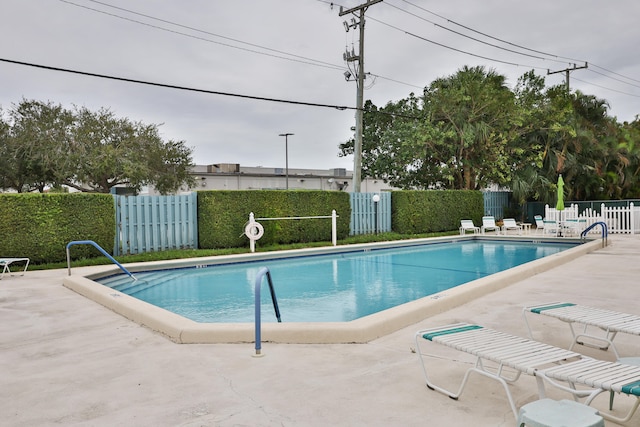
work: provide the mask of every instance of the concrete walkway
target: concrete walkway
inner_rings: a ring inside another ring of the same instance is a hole
[[[560,300],[639,314],[640,237],[612,237],[608,247],[411,326],[364,345],[300,345],[263,343],[263,358],[254,358],[253,344],[176,344],[61,286],[66,270],[28,272],[24,277],[16,275],[0,280],[0,425],[15,426],[71,425],[76,426],[347,426],[370,425],[419,426],[515,426],[515,420],[500,384],[475,375],[458,402],[425,387],[412,336],[418,329],[455,322],[473,322],[518,335],[527,336],[521,313],[523,305]],[[432,354],[427,356],[442,382],[456,386],[472,359],[461,354],[445,355],[441,357]],[[567,348],[571,335],[566,324],[552,319],[536,319],[533,327],[536,339]],[[511,389],[518,407],[538,398],[535,379],[523,376]],[[640,338],[621,335],[615,340],[621,355],[640,355]],[[576,349],[594,357],[613,360],[613,353],[587,348]],[[632,399],[617,395],[615,409],[618,414],[631,406]],[[606,409],[609,397],[605,392],[596,401],[595,407]],[[550,390],[550,397],[566,399],[566,395]],[[640,413],[628,425],[640,426]]]

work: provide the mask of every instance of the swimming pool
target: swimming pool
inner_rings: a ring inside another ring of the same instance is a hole
[[[512,241],[460,241],[396,248],[374,249],[283,259],[277,259],[175,269],[167,271],[149,271],[136,273],[137,282],[123,274],[99,280],[105,286],[198,322],[234,323],[239,322],[254,322],[254,285],[259,269],[266,266],[270,270],[283,321],[288,322],[341,322],[350,321],[388,309],[513,267],[569,249],[577,244],[516,242]],[[277,321],[266,289],[262,301],[262,321]]]
[[[521,280],[560,265],[601,247],[601,242],[593,240],[564,251],[496,273],[372,314],[351,321],[337,322],[294,322],[286,320],[287,312],[283,310],[283,323],[268,322],[262,324],[262,342],[299,343],[364,343],[419,322],[433,315],[447,310],[484,295],[514,284]],[[92,300],[137,323],[160,333],[177,343],[250,343],[254,341],[254,326],[253,322],[229,323],[197,322],[100,284],[95,281],[121,272],[115,266],[83,267],[84,274],[73,274],[62,279],[64,286]],[[261,267],[264,262],[275,259],[291,259],[316,255],[351,253],[355,251],[372,251],[385,248],[410,247],[425,244],[439,244],[460,241],[527,241],[537,243],[559,242],[561,240],[533,235],[528,238],[522,237],[469,236],[436,238],[331,247],[177,260],[147,263],[126,264],[127,268],[135,274],[152,269],[177,269],[215,264],[225,264],[239,262],[254,262]],[[578,239],[563,238],[562,243],[581,243]],[[274,284],[278,292],[278,278]],[[263,299],[267,297],[268,292],[263,292]]]

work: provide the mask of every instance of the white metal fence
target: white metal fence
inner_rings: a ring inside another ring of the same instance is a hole
[[[585,228],[587,228],[596,222],[604,222],[607,226],[609,233],[620,234],[636,234],[640,233],[640,208],[631,203],[627,206],[607,206],[603,203],[600,207],[600,213],[592,208],[587,208],[580,212],[577,205],[572,205],[562,211],[559,211],[545,204],[545,219],[548,220],[562,221],[578,219],[585,219]],[[601,231],[593,229],[592,233],[597,233]]]

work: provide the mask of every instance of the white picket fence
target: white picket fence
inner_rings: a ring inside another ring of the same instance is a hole
[[[545,204],[545,219],[549,220],[562,221],[580,219],[585,219],[585,229],[597,222],[604,222],[607,226],[609,234],[636,234],[640,233],[640,207],[636,207],[632,202],[626,207],[608,207],[603,203],[599,212],[591,208],[587,208],[581,213],[578,212],[578,206],[573,204],[562,211],[559,211]],[[601,233],[600,228],[596,227],[590,233]]]

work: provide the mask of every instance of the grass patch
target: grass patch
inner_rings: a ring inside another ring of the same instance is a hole
[[[170,250],[131,255],[113,257],[122,264],[131,263],[157,261],[190,258],[250,253],[250,249],[248,247],[221,249],[210,249],[204,250],[196,249]],[[391,232],[374,235],[365,235],[351,236],[337,242],[338,245],[343,245],[423,238],[457,235],[457,231],[421,234],[408,235]],[[330,246],[332,242],[311,242],[307,243],[301,243],[277,245],[256,246],[256,252],[264,252]],[[73,259],[73,253],[71,253],[71,267],[106,265],[111,264],[110,260],[103,256],[89,258]],[[66,262],[57,262],[59,263],[33,264],[28,265],[30,270],[41,270],[67,268]]]

